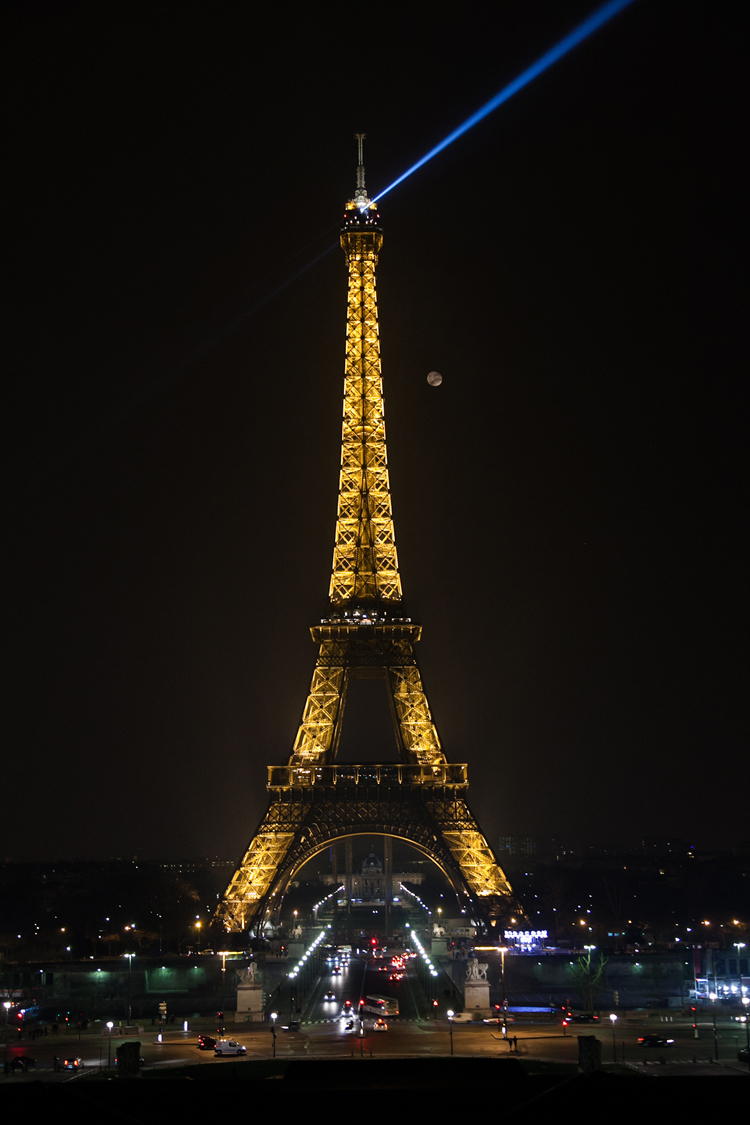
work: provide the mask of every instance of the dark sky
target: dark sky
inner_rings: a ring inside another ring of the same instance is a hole
[[[265,808],[266,766],[287,760],[316,658],[307,628],[325,611],[336,512],[347,274],[339,248],[274,296],[276,290],[335,239],[343,204],[354,190],[355,131],[365,131],[368,189],[378,192],[594,9],[591,3],[501,0],[492,4],[307,5],[11,4],[5,99],[11,294],[6,306],[10,603],[1,857],[239,854]],[[377,275],[391,479],[406,608],[425,625],[418,657],[447,755],[470,764],[470,802],[488,835],[574,832],[596,839],[680,835],[695,843],[730,844],[747,833],[739,793],[748,783],[745,717],[745,370],[739,332],[747,206],[741,165],[746,125],[744,3],[639,0],[381,202],[385,241]],[[345,731],[350,758],[392,756],[377,745],[353,715]],[[445,376],[439,390],[425,383],[433,367]]]

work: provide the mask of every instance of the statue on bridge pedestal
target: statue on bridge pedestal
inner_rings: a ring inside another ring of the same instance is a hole
[[[480,964],[476,958],[471,958],[467,960],[466,973],[466,981],[487,981],[487,977],[488,963]]]
[[[247,968],[239,970],[237,974],[239,979],[239,983],[243,985],[259,985],[262,981],[262,976],[256,963],[251,962]]]

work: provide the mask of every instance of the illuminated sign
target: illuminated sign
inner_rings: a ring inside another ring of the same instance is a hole
[[[532,943],[544,939],[548,937],[548,930],[519,931],[505,930],[503,936],[507,939],[513,939],[521,943]]]

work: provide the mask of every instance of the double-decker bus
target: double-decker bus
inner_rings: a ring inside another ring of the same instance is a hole
[[[374,1013],[382,1017],[390,1017],[399,1015],[399,1008],[398,1001],[394,998],[377,994],[366,995],[364,1007],[366,1011]]]

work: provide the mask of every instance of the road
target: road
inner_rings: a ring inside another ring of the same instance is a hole
[[[299,1032],[279,1030],[287,1015],[279,1013],[276,1052],[278,1058],[328,1058],[362,1056],[444,1056],[451,1052],[450,1026],[444,1015],[434,1019],[418,984],[415,965],[410,962],[403,981],[390,980],[390,966],[373,959],[354,957],[337,972],[329,963],[318,976],[301,1004]],[[611,1063],[616,1050],[617,1060],[642,1067],[644,1061],[664,1074],[678,1065],[689,1068],[695,1056],[715,1073],[728,1071],[709,1062],[715,1055],[713,1024],[700,1024],[697,1041],[688,1020],[665,1023],[627,1021],[624,1012],[615,1029],[614,1045],[611,1026],[605,1017],[599,1025],[578,1024],[564,1030],[556,1017],[553,1023],[546,1017],[517,1017],[508,1029],[509,1039],[504,1040],[498,1025],[453,1025],[452,1048],[455,1055],[506,1056],[515,1052],[523,1059],[576,1064],[578,1057],[578,1034],[595,1034],[602,1042],[602,1062]],[[53,1073],[53,1056],[81,1056],[84,1073],[108,1065],[108,1037],[95,1029],[87,1032],[8,1043],[7,1058],[24,1053],[37,1059],[37,1066],[26,1075],[0,1075],[0,1082],[19,1082],[36,1078],[64,1081],[71,1077],[71,1072]],[[198,1034],[216,1032],[216,1019],[192,1019],[188,1031],[169,1027],[160,1043],[154,1027],[147,1027],[139,1037],[146,1067],[174,1067],[188,1064],[225,1065],[236,1062],[236,1058],[216,1059],[212,1051],[198,1050]],[[373,1033],[373,1015],[366,1015],[363,1030],[357,1018],[351,1031],[340,1015],[348,1000],[356,1014],[360,1000],[373,993],[391,996],[399,1001],[400,1016],[387,1018],[388,1032]],[[247,1059],[271,1057],[274,1046],[269,1023],[252,1026],[228,1023],[226,1032],[247,1047]],[[727,1021],[718,1025],[718,1044],[720,1060],[736,1068],[737,1045],[744,1045],[744,1027]],[[676,1045],[663,1049],[645,1049],[637,1044],[639,1035],[659,1033],[674,1039]],[[121,1038],[112,1039],[112,1059]],[[324,998],[329,989],[336,994],[333,1002]]]

